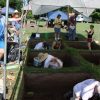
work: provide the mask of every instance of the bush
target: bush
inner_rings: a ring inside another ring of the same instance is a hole
[[[28,18],[26,19],[33,19],[32,11],[29,11],[26,17]]]

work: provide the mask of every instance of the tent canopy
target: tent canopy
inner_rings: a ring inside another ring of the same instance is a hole
[[[14,13],[15,9],[10,7],[9,8],[9,12],[7,13],[11,14]],[[6,7],[3,7],[1,12],[4,14],[6,13]]]
[[[67,0],[32,0],[32,11],[33,15],[39,15],[50,12],[51,11],[55,10],[62,7],[67,6],[65,5],[69,3],[66,3],[69,1]]]
[[[95,8],[100,8],[100,4],[99,2],[98,4],[99,0],[91,0],[93,1],[89,0],[32,0],[32,11],[33,15],[38,15],[42,14],[47,13],[56,9],[66,6],[68,6],[68,5],[73,8],[77,11],[81,13],[86,16],[88,16],[93,12]]]
[[[66,12],[60,11],[55,11],[53,12],[49,12],[48,14],[48,18],[49,20],[54,19],[56,18],[59,13],[61,15],[61,19],[64,20],[68,20],[68,14],[64,13]]]

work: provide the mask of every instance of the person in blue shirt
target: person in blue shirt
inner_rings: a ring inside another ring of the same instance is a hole
[[[19,13],[16,9],[12,15],[12,19],[13,18],[16,20],[12,21],[12,25],[15,31],[14,32],[14,42],[17,42],[18,44],[19,40],[19,36],[20,32],[19,31],[21,27],[21,20],[19,16]]]
[[[0,6],[0,61],[4,54],[4,36],[5,24],[5,17],[1,14],[1,10],[2,10]]]

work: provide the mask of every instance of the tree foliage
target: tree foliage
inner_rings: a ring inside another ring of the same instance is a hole
[[[20,10],[21,10],[22,6],[22,0],[9,0],[9,6],[15,9]],[[5,7],[6,5],[6,0],[0,0],[0,5],[1,7]]]
[[[100,9],[96,9],[91,15],[93,21],[95,21],[93,22],[97,21],[95,22],[100,21]]]

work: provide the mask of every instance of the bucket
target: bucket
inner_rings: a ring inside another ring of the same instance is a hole
[[[38,67],[42,66],[41,65],[41,63],[38,58],[38,57],[35,57],[33,62],[33,66]]]

